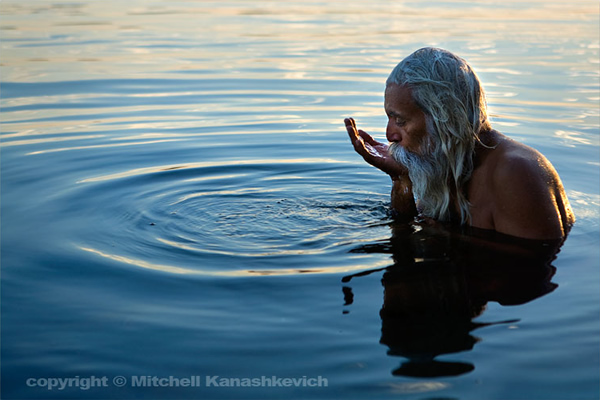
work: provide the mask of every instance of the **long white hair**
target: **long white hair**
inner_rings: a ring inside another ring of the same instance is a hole
[[[421,182],[413,182],[413,190],[425,215],[444,221],[450,220],[452,200],[456,199],[460,210],[462,224],[470,220],[469,203],[464,191],[473,171],[473,156],[475,145],[479,140],[479,132],[491,129],[487,113],[487,108],[484,91],[478,77],[466,61],[448,51],[441,49],[428,47],[417,50],[398,64],[391,73],[386,84],[406,85],[411,88],[413,100],[425,114],[427,128],[430,139],[428,146],[439,164],[444,169],[437,168],[435,182]],[[405,153],[403,159],[398,161],[407,161]]]

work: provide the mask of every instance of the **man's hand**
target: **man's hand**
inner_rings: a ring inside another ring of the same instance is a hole
[[[399,176],[407,174],[407,170],[393,159],[388,152],[388,145],[377,141],[363,130],[357,130],[355,122],[353,118],[346,118],[344,121],[348,134],[356,152],[361,155],[366,162],[388,174],[394,179]]]

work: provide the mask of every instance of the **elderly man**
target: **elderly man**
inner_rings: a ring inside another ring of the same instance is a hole
[[[536,150],[512,140],[491,128],[487,113],[484,92],[478,77],[466,61],[445,50],[433,48],[423,48],[413,53],[397,65],[386,82],[385,99],[385,111],[388,116],[386,135],[390,145],[376,141],[368,133],[357,129],[354,119],[345,119],[345,125],[355,150],[370,164],[390,175],[393,183],[391,201],[392,208],[399,217],[411,219],[418,214],[442,222],[452,222],[528,239],[560,239],[566,236],[575,219],[558,174],[548,160]]]

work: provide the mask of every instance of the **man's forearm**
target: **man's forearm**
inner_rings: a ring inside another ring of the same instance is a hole
[[[408,176],[400,176],[392,178],[391,206],[396,218],[407,220],[412,220],[417,215],[417,211],[412,190],[412,184]]]

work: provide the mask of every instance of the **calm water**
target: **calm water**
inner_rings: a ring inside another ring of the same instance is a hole
[[[598,4],[594,1],[482,1],[478,2],[296,1],[1,1],[1,148],[2,398],[187,398],[210,399],[309,398],[388,399],[590,399],[599,398],[599,234],[600,230]],[[388,210],[390,179],[362,162],[349,146],[342,119],[353,115],[361,127],[382,139],[386,122],[382,107],[384,78],[399,60],[425,44],[448,48],[470,61],[486,85],[495,128],[543,152],[558,169],[579,220],[555,260],[461,241],[447,233],[392,223]],[[145,377],[184,379],[199,375],[200,387],[134,385],[134,378]],[[261,379],[259,387],[219,387],[205,380],[213,377]],[[48,378],[73,378],[66,387],[47,390]],[[299,387],[277,387],[280,378],[305,379]],[[84,390],[84,380],[96,376],[96,387]]]

